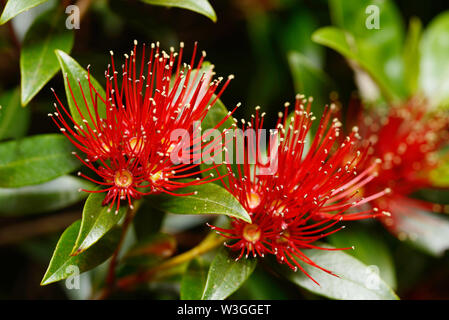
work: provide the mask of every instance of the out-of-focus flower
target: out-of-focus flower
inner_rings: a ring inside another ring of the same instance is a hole
[[[356,220],[379,216],[385,214],[375,208],[363,209],[365,204],[384,195],[389,190],[382,190],[365,198],[358,196],[358,190],[368,184],[374,177],[379,161],[375,160],[367,168],[360,170],[360,166],[366,162],[366,148],[357,148],[359,137],[356,129],[338,146],[341,124],[339,120],[331,117],[331,110],[326,110],[321,120],[318,131],[307,152],[307,135],[314,119],[310,111],[310,101],[304,100],[302,96],[297,96],[294,113],[290,118],[280,113],[277,125],[278,132],[271,132],[279,137],[279,145],[276,152],[269,155],[277,158],[277,171],[273,174],[260,175],[260,171],[267,166],[259,161],[253,164],[249,161],[250,156],[245,156],[244,163],[233,172],[231,164],[227,164],[228,176],[222,179],[224,187],[233,194],[250,214],[252,222],[248,223],[233,217],[229,228],[210,227],[225,237],[234,241],[226,246],[240,252],[237,259],[251,255],[263,257],[267,254],[275,255],[278,261],[286,264],[295,271],[299,269],[312,279],[298,261],[304,262],[333,275],[332,271],[322,268],[305,255],[301,249],[338,250],[319,247],[315,242],[343,228],[336,225],[342,220]],[[260,154],[261,136],[256,133],[245,140],[245,147],[239,149],[248,150],[255,155]],[[256,107],[256,115],[243,128],[254,128],[256,132],[262,127],[264,114],[259,115],[259,111]],[[285,112],[289,109],[286,103]]]
[[[147,59],[144,44],[141,57],[137,57],[137,41],[129,55],[125,54],[125,60],[120,72],[116,70],[113,51],[111,51],[112,62],[105,74],[106,80],[106,96],[102,97],[96,90],[88,73],[89,93],[82,91],[83,101],[76,101],[69,83],[70,91],[82,123],[77,123],[55,94],[58,104],[55,104],[56,112],[50,115],[63,134],[84,154],[85,158],[75,154],[79,160],[98,175],[100,179],[88,177],[81,172],[78,174],[105,188],[93,192],[107,192],[103,205],[110,203],[110,209],[116,202],[118,211],[121,200],[126,200],[132,208],[132,200],[147,194],[163,192],[175,194],[171,191],[190,185],[196,185],[211,181],[210,177],[194,180],[190,182],[175,180],[181,178],[188,178],[198,174],[192,170],[200,164],[193,161],[195,153],[214,142],[203,145],[200,134],[193,128],[195,122],[201,122],[226,88],[232,76],[221,86],[222,78],[214,79],[211,69],[200,73],[205,54],[196,62],[196,44],[189,64],[182,64],[183,42],[177,54],[172,47],[168,53],[159,49],[159,43],[151,45],[151,51]],[[169,155],[181,147],[186,154],[182,163],[174,163]],[[170,137],[175,130],[183,134],[174,141]],[[104,108],[106,116],[100,117],[99,108]],[[80,106],[84,104],[88,110],[82,113]],[[93,105],[93,109],[89,109],[87,100]],[[217,126],[221,125],[230,115],[229,114]]]
[[[425,102],[414,98],[403,104],[393,107],[384,114],[380,111],[374,110],[361,112],[358,121],[360,135],[364,138],[363,145],[370,144],[367,155],[372,158],[379,158],[383,161],[377,169],[377,177],[363,189],[368,193],[387,187],[391,189],[391,193],[384,197],[373,202],[379,209],[389,211],[392,216],[379,218],[394,233],[396,233],[398,224],[404,215],[413,215],[413,211],[417,209],[431,210],[435,208],[434,204],[409,198],[412,194],[420,189],[432,187],[429,173],[438,166],[440,161],[438,154],[442,147],[449,143],[449,119],[440,112],[429,112]]]

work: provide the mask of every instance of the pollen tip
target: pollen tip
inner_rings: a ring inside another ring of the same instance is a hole
[[[384,192],[387,194],[391,193],[392,192],[391,188],[385,188]]]
[[[235,78],[236,77],[232,74],[228,76],[228,79],[231,80]]]
[[[355,246],[350,247],[353,249],[351,250],[355,250]]]
[[[112,50],[109,51],[109,52],[112,57],[114,54]]]

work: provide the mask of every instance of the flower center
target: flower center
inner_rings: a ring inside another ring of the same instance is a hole
[[[163,171],[161,170],[155,173],[151,174],[150,173],[149,179],[154,183],[155,183],[162,179],[163,177]]]
[[[284,244],[286,241],[287,243],[290,236],[289,232],[288,231],[284,231],[280,236],[280,237],[276,239],[276,243],[279,244]]]
[[[247,197],[249,207],[252,209],[254,209],[258,207],[261,202],[261,198],[260,197],[257,193],[253,192],[250,192]]]
[[[141,138],[134,137],[130,138],[128,142],[130,150],[134,152],[138,152],[142,150],[144,143],[143,139]]]
[[[126,188],[130,186],[133,182],[133,176],[131,172],[125,169],[123,169],[121,170],[116,172],[114,177],[114,181],[115,185],[121,188]]]
[[[247,241],[253,243],[257,242],[260,239],[261,235],[261,231],[260,227],[256,224],[248,224],[244,227],[243,232],[243,238]]]

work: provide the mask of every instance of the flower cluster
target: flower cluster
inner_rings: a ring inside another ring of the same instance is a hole
[[[403,104],[391,108],[388,113],[383,115],[378,111],[360,113],[359,120],[360,134],[364,139],[361,145],[365,146],[369,144],[368,157],[382,159],[382,163],[377,169],[379,174],[372,182],[363,189],[368,193],[387,187],[393,191],[388,195],[375,201],[374,204],[383,210],[391,212],[391,217],[382,217],[381,221],[395,234],[402,215],[412,214],[414,209],[421,208],[429,210],[436,209],[434,204],[416,200],[409,198],[416,190],[433,186],[429,174],[439,163],[438,151],[449,142],[449,120],[439,112],[428,112],[425,102],[414,98]]]
[[[226,167],[229,174],[221,180],[225,188],[236,197],[251,216],[252,223],[233,217],[229,228],[210,227],[225,237],[233,240],[229,247],[240,252],[237,259],[251,255],[264,257],[267,253],[276,256],[278,261],[286,264],[295,271],[300,269],[314,281],[299,262],[308,264],[334,274],[318,265],[304,254],[303,249],[337,250],[350,248],[331,249],[318,246],[315,242],[343,228],[336,225],[342,220],[357,220],[389,214],[374,208],[366,208],[365,204],[388,193],[388,188],[362,198],[358,191],[375,178],[379,160],[369,161],[367,157],[368,148],[358,148],[359,137],[357,128],[337,146],[341,130],[341,122],[336,118],[332,118],[333,106],[325,111],[314,139],[308,144],[308,136],[314,117],[310,111],[311,100],[297,95],[293,116],[285,116],[280,112],[277,128],[272,134],[280,138],[276,154],[270,154],[277,158],[277,170],[275,174],[267,175],[259,174],[266,164],[259,162],[251,163],[250,159],[260,153],[261,136],[257,135],[245,138],[245,155],[243,163],[235,169],[227,162]],[[256,113],[248,124],[243,121],[243,130],[246,127],[258,129],[262,128],[264,115],[256,107]],[[286,103],[284,115],[289,110]]]
[[[164,192],[175,195],[174,190],[190,185],[209,182],[212,178],[208,177],[187,182],[175,179],[192,177],[198,173],[192,170],[199,164],[193,161],[183,161],[175,164],[169,156],[181,148],[187,153],[187,160],[192,160],[198,150],[217,142],[212,141],[207,145],[203,144],[200,136],[193,134],[193,138],[186,139],[182,136],[175,141],[171,141],[171,133],[175,130],[193,133],[192,124],[196,121],[201,122],[225,89],[232,76],[222,85],[222,78],[213,79],[212,67],[201,73],[205,52],[196,63],[196,44],[189,64],[182,64],[183,42],[177,54],[172,47],[168,54],[159,48],[159,43],[151,45],[151,50],[147,61],[144,44],[140,59],[137,55],[137,41],[129,55],[125,53],[125,60],[120,72],[116,70],[113,51],[111,51],[112,63],[105,72],[106,84],[105,96],[100,95],[93,84],[88,70],[89,93],[84,92],[79,82],[83,100],[77,101],[67,77],[67,84],[80,121],[76,121],[57,96],[56,112],[50,115],[61,131],[86,157],[74,154],[83,164],[97,174],[98,178],[93,178],[79,172],[80,175],[104,188],[85,192],[107,192],[103,205],[110,204],[110,209],[116,204],[116,213],[120,206],[120,200],[126,200],[132,209],[132,200],[147,194]],[[216,126],[218,127],[229,117],[231,113]]]

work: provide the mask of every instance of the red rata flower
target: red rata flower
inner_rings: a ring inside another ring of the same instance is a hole
[[[78,174],[106,188],[90,192],[107,192],[103,205],[110,203],[110,209],[116,202],[118,211],[121,200],[127,200],[132,209],[132,200],[147,194],[163,192],[175,195],[172,191],[189,185],[196,185],[213,180],[209,178],[197,179],[191,182],[180,182],[175,179],[192,177],[198,173],[192,171],[198,164],[193,162],[196,153],[204,147],[210,146],[214,141],[203,145],[200,137],[192,127],[195,121],[201,122],[225,89],[232,77],[231,75],[218,92],[222,78],[212,81],[213,73],[211,67],[201,74],[200,70],[205,56],[204,51],[195,67],[196,44],[189,64],[181,65],[183,50],[183,42],[178,55],[171,47],[169,54],[160,50],[159,44],[152,44],[148,62],[145,63],[145,44],[140,59],[140,69],[137,65],[137,42],[135,41],[133,50],[125,56],[125,62],[122,66],[122,77],[120,85],[114,62],[114,55],[111,50],[112,64],[105,73],[106,81],[106,96],[102,97],[92,84],[88,67],[89,97],[79,84],[83,97],[83,101],[77,101],[67,80],[73,101],[83,124],[77,123],[55,94],[58,104],[55,104],[56,112],[50,115],[63,134],[85,155],[85,159],[75,153],[79,160],[98,175],[102,179],[93,179],[81,173]],[[170,154],[180,148],[187,152],[187,161],[176,164],[171,161]],[[171,141],[171,133],[175,130],[193,134],[193,138],[185,139],[186,133],[177,141]],[[81,105],[86,105],[87,111],[81,112]],[[217,125],[218,128],[232,113],[232,112]],[[100,117],[101,111],[105,111],[105,117]],[[88,105],[88,101],[94,106],[91,110]]]
[[[232,244],[226,244],[232,249],[241,251],[237,259],[251,255],[264,257],[266,253],[275,255],[280,263],[285,263],[294,270],[301,270],[314,281],[301,265],[299,260],[331,274],[332,272],[319,266],[305,255],[301,249],[342,250],[319,247],[313,243],[343,228],[335,225],[342,220],[357,220],[388,214],[375,209],[362,209],[366,203],[384,195],[389,190],[383,190],[366,198],[358,197],[358,190],[372,180],[379,161],[374,161],[358,174],[357,169],[366,161],[366,149],[356,150],[358,134],[355,129],[335,151],[334,147],[341,130],[341,123],[336,119],[331,120],[331,110],[326,110],[320,123],[319,129],[308,151],[306,151],[306,138],[314,118],[310,112],[310,99],[305,109],[306,100],[301,96],[297,96],[294,115],[290,119],[281,114],[277,124],[280,143],[276,153],[270,154],[277,158],[277,172],[271,175],[257,175],[266,165],[259,162],[251,164],[249,160],[260,154],[260,137],[257,133],[252,139],[246,139],[245,150],[249,150],[253,155],[245,155],[244,163],[237,167],[238,173],[233,174],[231,164],[225,165],[230,175],[222,180],[224,187],[237,198],[251,216],[252,224],[236,218],[232,219],[230,228],[210,227],[225,237],[236,241]],[[263,124],[263,116],[256,107],[256,114],[246,128],[262,129]],[[285,112],[289,109],[286,103]]]
[[[392,107],[387,114],[382,115],[380,111],[375,111],[360,113],[359,122],[360,134],[366,139],[364,143],[370,143],[371,145],[368,150],[368,157],[383,159],[382,163],[378,168],[378,175],[373,182],[365,187],[366,192],[372,192],[387,187],[393,191],[387,196],[377,200],[373,203],[380,208],[391,212],[391,217],[382,217],[381,221],[394,233],[398,232],[397,227],[403,215],[411,215],[413,211],[419,208],[431,210],[435,205],[408,198],[412,193],[420,189],[433,186],[428,176],[430,172],[438,166],[437,152],[449,142],[448,121],[447,116],[437,112],[429,113],[425,102],[412,99],[405,104]]]

